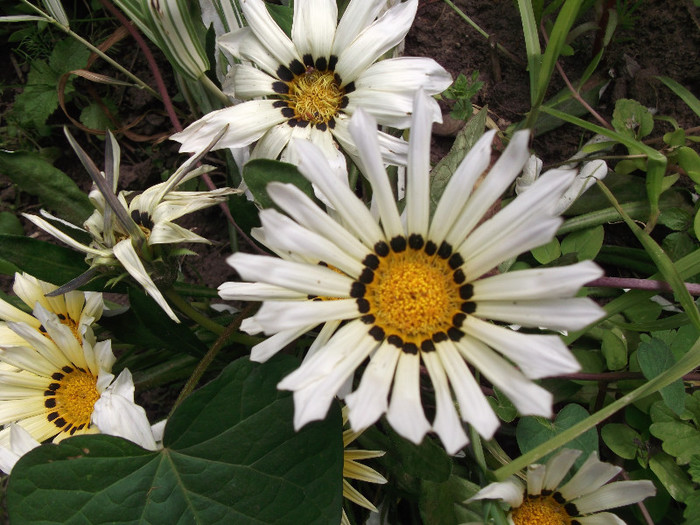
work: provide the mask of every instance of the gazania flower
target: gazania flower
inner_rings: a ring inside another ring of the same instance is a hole
[[[229,33],[218,40],[219,46],[238,59],[249,62],[232,66],[224,90],[230,97],[247,101],[231,107],[212,112],[170,138],[182,143],[181,151],[199,151],[227,124],[231,124],[215,148],[240,148],[258,141],[252,157],[287,159],[285,149],[292,137],[309,139],[322,149],[325,156],[337,172],[345,172],[345,159],[336,147],[335,140],[352,156],[356,151],[348,131],[349,118],[359,106],[372,114],[379,124],[399,128],[409,127],[413,96],[420,87],[429,94],[441,93],[451,82],[451,76],[432,59],[407,57],[377,61],[404,38],[414,20],[418,1],[412,0],[397,4],[377,18],[387,0],[351,0],[339,23],[336,0],[303,1],[295,2],[291,39],[274,21],[262,0],[241,0],[242,11],[249,26]],[[405,143],[386,134],[380,134],[383,155],[388,162],[405,164]],[[436,102],[430,104],[432,119],[441,120],[440,112]]]
[[[321,151],[310,142],[298,141],[299,170],[326,195],[335,209],[334,220],[293,185],[269,183],[268,193],[288,217],[270,208],[259,213],[263,227],[258,238],[277,253],[286,253],[286,260],[237,252],[227,260],[247,283],[224,283],[220,288],[221,298],[264,301],[257,314],[242,323],[242,330],[273,336],[253,349],[251,359],[263,360],[320,323],[325,324],[303,364],[279,383],[278,388],[294,391],[296,427],[324,417],[335,394],[369,358],[357,388],[345,398],[353,430],[365,429],[384,414],[397,432],[418,444],[430,429],[438,433],[449,452],[456,452],[468,442],[454,403],[456,399],[463,420],[472,424],[484,437],[491,438],[499,423],[470,370],[469,364],[510,398],[521,413],[551,416],[551,394],[530,380],[579,370],[578,363],[558,336],[513,331],[500,323],[574,331],[602,317],[602,309],[589,299],[573,297],[579,287],[603,273],[592,261],[565,267],[525,270],[488,276],[501,262],[550,241],[562,222],[551,210],[576,173],[559,169],[544,175],[526,192],[481,225],[481,218],[519,173],[528,156],[528,132],[518,132],[478,187],[474,185],[490,164],[491,131],[474,145],[451,179],[431,219],[429,199],[429,155],[431,112],[426,95],[417,96],[409,147],[406,203],[403,218],[399,213],[382,163],[373,119],[361,110],[354,114],[350,129],[360,152],[361,168],[372,186],[377,212],[374,216],[347,186],[327,178],[329,167]],[[426,419],[421,402],[421,363],[433,384],[436,413],[432,424]]]
[[[152,272],[158,274],[156,280],[167,285],[172,283],[176,270],[168,258],[191,253],[187,250],[171,248],[176,244],[187,242],[209,243],[208,240],[174,223],[180,217],[222,202],[238,190],[223,188],[211,191],[175,191],[177,186],[212,169],[206,166],[193,169],[208,148],[198,155],[187,160],[167,181],[153,186],[136,196],[130,192],[122,191],[115,195],[119,176],[119,147],[112,134],[108,133],[105,173],[100,172],[66,130],[69,141],[90,174],[96,186],[89,196],[96,209],[80,228],[43,212],[47,219],[60,222],[90,235],[93,241],[88,245],[79,242],[43,218],[25,214],[26,218],[42,229],[73,248],[87,254],[86,261],[92,265],[87,279],[98,269],[110,271],[123,268],[144,288],[173,320],[178,320],[151,276]]]
[[[19,425],[11,424],[9,434],[9,445],[6,447],[0,446],[0,470],[9,476],[16,463],[22,456],[40,445],[34,438]]]
[[[612,513],[602,511],[637,503],[656,493],[654,485],[650,480],[608,482],[620,472],[621,468],[599,460],[594,451],[569,481],[559,486],[581,453],[579,450],[564,449],[552,457],[545,465],[533,464],[528,467],[526,487],[515,477],[500,483],[491,483],[469,500],[490,499],[502,500],[510,506],[508,520],[511,525],[567,525],[571,524],[586,525],[625,525],[624,521]]]
[[[8,322],[7,326],[23,341],[23,345],[6,345],[0,340],[0,425],[8,425],[13,422],[22,427],[34,440],[41,442],[51,438],[55,442],[74,435],[101,432],[128,438],[146,448],[155,449],[155,442],[144,410],[133,402],[133,383],[130,372],[125,369],[115,381],[111,371],[115,358],[111,350],[111,341],[96,342],[90,326],[83,327],[85,334],[76,339],[74,328],[64,323],[60,317],[37,302],[32,313],[43,329],[37,330],[33,323]],[[0,446],[10,449],[11,427],[6,427],[0,434]]]
[[[14,293],[32,310],[37,303],[50,312],[54,313],[65,326],[69,327],[76,339],[80,342],[88,333],[87,328],[102,316],[104,305],[101,294],[96,292],[83,292],[73,291],[52,297],[45,295],[55,291],[59,287],[37,279],[26,273],[16,273],[13,288]],[[7,321],[24,323],[45,334],[45,329],[37,318],[15,307],[6,301],[0,300],[0,318]],[[0,323],[0,343],[3,347],[26,345],[26,341],[19,336],[4,323]]]
[[[381,457],[386,453],[383,451],[375,451],[352,449],[346,448],[363,432],[356,432],[351,429],[346,429],[343,433],[344,456],[343,471],[343,497],[373,512],[378,512],[377,508],[364,496],[348,482],[349,479],[356,480],[379,484],[384,484],[388,481],[372,468],[358,462],[363,460]],[[350,525],[350,523],[344,509],[343,511],[341,525]],[[347,424],[348,410],[345,406],[342,411],[343,417],[343,423]]]

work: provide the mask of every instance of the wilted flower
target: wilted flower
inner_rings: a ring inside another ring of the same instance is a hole
[[[519,173],[528,157],[529,132],[518,132],[477,188],[474,183],[489,168],[492,132],[487,133],[477,142],[451,178],[431,219],[429,199],[429,156],[432,113],[427,95],[420,94],[416,99],[410,143],[405,211],[400,216],[383,166],[373,119],[360,109],[349,126],[360,152],[361,167],[372,187],[377,213],[373,215],[348,186],[326,177],[330,169],[321,151],[308,141],[298,141],[299,170],[326,195],[336,212],[327,215],[294,185],[270,183],[267,192],[288,217],[273,209],[262,210],[259,240],[278,253],[285,253],[286,260],[237,252],[228,261],[247,283],[224,283],[220,288],[221,298],[264,301],[259,311],[240,326],[249,333],[263,332],[273,337],[252,350],[251,359],[264,360],[300,335],[322,323],[326,323],[303,364],[279,383],[278,388],[295,391],[295,427],[324,417],[333,398],[369,357],[358,388],[345,398],[352,428],[359,431],[374,423],[386,411],[388,422],[403,436],[418,443],[429,430],[437,432],[449,452],[455,453],[468,442],[453,399],[453,392],[463,418],[488,439],[498,427],[498,421],[468,366],[472,366],[513,401],[520,413],[551,416],[551,394],[530,380],[579,370],[579,364],[558,336],[522,333],[488,320],[561,330],[577,330],[602,317],[604,311],[589,299],[573,297],[581,286],[603,274],[591,261],[563,267],[531,269],[487,276],[499,263],[551,240],[562,221],[551,210],[576,174],[570,170],[554,170],[542,176],[530,189],[481,225],[482,217]],[[421,402],[420,362],[425,366],[435,391],[436,414],[432,424],[426,419]]]
[[[151,274],[156,273],[159,282],[169,285],[174,281],[177,267],[168,259],[193,252],[171,246],[188,242],[209,243],[206,239],[174,223],[176,219],[193,212],[222,202],[238,191],[228,188],[206,191],[175,191],[177,186],[212,169],[209,165],[193,169],[195,165],[208,150],[187,160],[167,181],[153,186],[138,195],[125,191],[116,194],[119,172],[119,147],[112,134],[108,133],[105,172],[101,172],[68,132],[66,132],[70,142],[97,186],[89,195],[95,210],[80,228],[42,212],[46,219],[33,215],[23,215],[31,222],[73,248],[87,254],[86,260],[91,266],[90,277],[99,269],[120,273],[122,268],[144,288],[173,320],[178,320],[160,291]],[[58,221],[90,235],[93,241],[88,245],[79,242],[46,220]]]

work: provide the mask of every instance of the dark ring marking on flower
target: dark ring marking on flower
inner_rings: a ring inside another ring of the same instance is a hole
[[[358,298],[356,301],[358,308],[359,312],[363,314],[369,313],[370,309],[370,305],[368,301],[366,299],[362,298]]]
[[[465,284],[465,285],[460,286],[459,293],[460,291],[460,298],[464,300],[466,300],[470,299],[473,295],[473,285],[469,284]]]
[[[331,55],[328,62],[328,70],[334,70],[338,60],[338,57],[334,55]]]
[[[295,113],[293,109],[288,107],[283,107],[281,110],[282,115],[287,118],[291,118],[294,117]]]
[[[60,313],[58,313],[57,316],[61,321],[66,320],[66,316],[64,314]],[[134,213],[137,213],[138,216],[138,214],[135,209],[132,213],[132,217]]]
[[[565,512],[566,511],[569,515],[570,516],[574,516],[579,514],[578,510],[575,504],[571,503],[568,503],[564,505]]]
[[[452,254],[452,246],[448,243],[445,241],[443,241],[440,246],[437,252],[438,256],[443,259],[448,259]]]
[[[364,268],[358,280],[362,283],[366,285],[372,283],[374,279],[374,272],[372,269],[368,268]]]
[[[51,390],[47,390],[44,392],[44,396],[55,396],[55,392]]]
[[[453,325],[458,328],[461,327],[464,322],[467,316],[463,313],[458,313],[453,316],[452,321]]]
[[[323,122],[316,124],[316,128],[321,131],[326,131],[327,127],[327,124]]]
[[[67,423],[67,421],[61,417],[58,418],[53,421],[56,426],[60,428],[64,427]]]
[[[295,59],[290,64],[289,68],[291,72],[295,75],[299,75],[303,74],[306,70],[306,68],[304,64],[302,64],[299,60]]]
[[[379,264],[379,260],[377,256],[373,254],[368,254],[362,262],[363,265],[372,269],[375,270],[378,268]],[[375,248],[376,250],[376,245]]]
[[[462,266],[464,264],[464,260],[460,253],[455,253],[449,258],[448,262],[448,266],[449,265],[451,269],[455,270]]]
[[[464,273],[461,269],[457,269],[453,274],[453,280],[456,284],[460,284],[464,282],[466,278],[466,277]]]
[[[444,332],[436,332],[431,336],[431,340],[435,343],[439,343],[447,340],[448,338],[447,334]]]
[[[376,320],[375,316],[371,314],[368,314],[361,317],[361,321],[366,324],[373,324]]]
[[[360,298],[364,297],[366,291],[366,287],[363,283],[355,281],[351,286],[350,295],[353,298]]]
[[[44,402],[46,408],[55,408],[56,406],[56,401],[55,397],[51,397],[51,398],[45,400],[45,404]]]
[[[288,107],[288,103],[286,101],[282,100],[277,100],[273,102],[273,107],[278,108],[284,108]]]
[[[436,350],[435,346],[432,340],[425,340],[421,342],[421,346],[420,347],[422,352],[431,352]]]
[[[296,127],[299,122],[297,119],[291,118],[287,121],[287,124],[291,127]]]
[[[349,83],[344,87],[344,90],[347,95],[348,94],[352,92],[356,89],[354,81]]]
[[[450,327],[447,332],[447,334],[451,340],[456,342],[460,340],[464,335],[464,332],[454,327]]]
[[[291,81],[294,77],[294,75],[291,70],[283,65],[280,65],[276,72],[278,78],[283,81],[287,82]]]
[[[375,340],[380,342],[384,340],[385,336],[385,331],[380,327],[376,325],[369,330],[369,333]]]
[[[40,325],[39,329],[42,333],[46,334],[47,332],[46,328],[42,325]]]
[[[328,63],[325,57],[320,57],[316,59],[315,64],[315,68],[318,70],[322,71],[326,71],[328,68]]]
[[[308,67],[312,67],[314,66],[314,62],[313,58],[311,54],[305,54],[303,57],[303,61],[305,66]]]
[[[408,354],[415,355],[418,353],[418,346],[414,343],[405,343],[402,348],[403,352]]]
[[[395,236],[390,242],[391,249],[396,253],[403,252],[407,246],[407,242],[405,237],[401,236]]]
[[[335,118],[331,117],[327,124],[330,129],[334,129],[336,123]]]
[[[387,342],[398,348],[402,348],[404,344],[403,340],[397,335],[391,335],[387,338]]]
[[[60,384],[56,383],[50,383],[48,387],[49,390],[54,391],[58,390],[59,387],[60,389]]]
[[[72,427],[70,430],[70,434],[71,436],[74,435],[77,430],[78,430],[77,427]]]
[[[424,242],[423,237],[419,234],[411,234],[409,237],[408,242],[409,246],[414,250],[419,250],[424,246]]]
[[[59,416],[58,412],[52,412],[47,415],[47,420],[50,422],[58,418]]]
[[[68,374],[73,372],[75,370],[71,367],[66,365],[67,366],[62,367],[62,370],[66,373]]]
[[[434,255],[437,251],[437,245],[432,241],[428,240],[425,245],[424,250],[426,254],[430,256]]]
[[[276,93],[283,94],[288,94],[289,92],[289,86],[285,83],[280,81],[276,81],[272,83],[272,88]],[[285,104],[286,106],[286,101]]]
[[[387,243],[383,241],[380,241],[374,245],[374,249],[375,253],[381,257],[385,257],[390,254],[390,249]]]
[[[298,120],[294,119],[296,123],[296,124],[299,128],[303,128],[307,126],[309,123],[308,121],[302,120]]]
[[[52,379],[59,381],[64,378],[64,374],[60,373],[61,372],[57,372],[52,374]]]
[[[475,312],[476,308],[476,303],[468,301],[469,302],[466,302],[462,303],[461,308],[460,306],[461,311],[467,314],[471,314]]]
[[[349,101],[348,97],[347,96],[343,96],[340,103],[340,109],[342,109],[346,107],[348,105]]]

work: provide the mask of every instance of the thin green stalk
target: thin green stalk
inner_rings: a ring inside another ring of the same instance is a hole
[[[203,357],[184,386],[174,404],[170,414],[170,416],[177,407],[195,388],[205,371],[213,361],[219,352],[231,338],[239,328],[242,320],[248,316],[255,305],[251,304],[242,311],[239,314],[222,332],[209,351]]]
[[[47,22],[52,24],[62,31],[78,41],[111,65],[124,74],[133,81],[140,87],[146,90],[155,97],[160,100],[160,95],[152,88],[138,77],[126,69],[99,49],[69,28],[64,26],[59,22],[39,9],[26,0],[22,0],[23,3],[31,8],[42,16]]]
[[[224,105],[222,106],[231,106],[231,101],[212,81],[205,73],[199,77],[198,81]]]
[[[503,480],[519,471],[536,462],[546,455],[558,449],[577,437],[635,401],[654,393],[684,376],[700,365],[700,339],[692,347],[676,364],[638,388],[613,402],[587,418],[540,445],[494,472],[495,477],[499,480]]]
[[[195,309],[176,292],[172,287],[164,291],[164,295],[183,313],[201,326],[219,336],[224,333],[225,328],[207,317]]]
[[[469,434],[473,453],[478,465],[485,471],[488,469],[480,436],[474,427],[470,425],[469,428]]]

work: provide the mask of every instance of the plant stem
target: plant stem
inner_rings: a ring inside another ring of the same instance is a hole
[[[673,291],[672,287],[666,282],[658,280],[629,278],[602,277],[586,284],[587,287],[601,287],[620,288],[669,292]],[[700,295],[700,284],[692,283],[684,283],[686,288],[691,295]]]
[[[198,81],[202,84],[225,106],[231,106],[231,101],[211,80],[205,73],[198,78]]]

